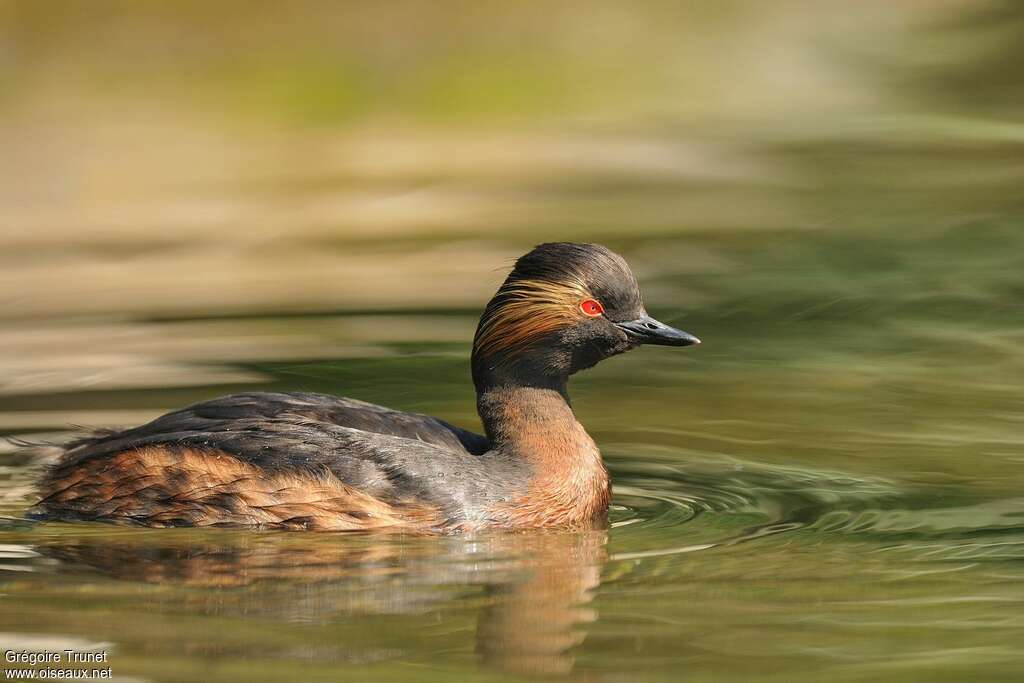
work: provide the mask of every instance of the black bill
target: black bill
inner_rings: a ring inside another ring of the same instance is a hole
[[[649,344],[673,346],[686,346],[700,344],[700,339],[686,332],[667,325],[645,314],[641,318],[631,321],[614,323],[621,329],[635,342],[639,344]]]

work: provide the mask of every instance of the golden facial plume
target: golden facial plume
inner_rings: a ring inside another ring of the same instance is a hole
[[[561,281],[534,279],[522,279],[506,282],[485,313],[474,340],[474,356],[493,357],[499,352],[503,358],[511,358],[544,335],[575,324],[583,315],[579,308],[580,302],[592,296],[580,276],[570,276]]]

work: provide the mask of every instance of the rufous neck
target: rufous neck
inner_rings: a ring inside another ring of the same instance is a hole
[[[571,408],[564,384],[552,386],[537,385],[505,384],[484,389],[478,394],[477,407],[488,438],[493,448],[504,450],[510,455],[533,456],[539,443],[555,446],[564,441],[566,435],[581,429]]]
[[[533,386],[506,385],[489,389],[478,396],[478,407],[490,440],[491,453],[527,464],[531,473],[528,489],[506,514],[516,523],[537,526],[562,526],[593,523],[606,513],[610,498],[610,485],[607,470],[595,443],[577,420],[563,390]]]

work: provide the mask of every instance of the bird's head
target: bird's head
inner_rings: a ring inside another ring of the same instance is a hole
[[[488,304],[479,322],[473,345],[473,375],[477,388],[512,381],[558,384],[577,371],[591,367],[602,360],[644,344],[683,346],[701,343],[696,337],[651,318],[644,309],[637,281],[623,258],[600,244],[546,243],[538,246],[517,260],[513,270]]]

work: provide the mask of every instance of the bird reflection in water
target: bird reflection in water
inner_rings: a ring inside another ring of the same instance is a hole
[[[452,538],[424,538],[315,534],[216,534],[197,539],[190,535],[146,533],[132,542],[85,538],[56,541],[36,548],[40,553],[60,561],[62,572],[97,571],[119,580],[205,590],[190,593],[191,608],[207,614],[257,614],[291,623],[321,624],[368,615],[418,615],[443,610],[451,599],[481,592],[483,600],[477,616],[475,648],[483,667],[522,674],[563,675],[571,673],[575,664],[574,649],[586,638],[586,625],[598,617],[591,604],[606,560],[607,529],[568,532],[494,533]]]

